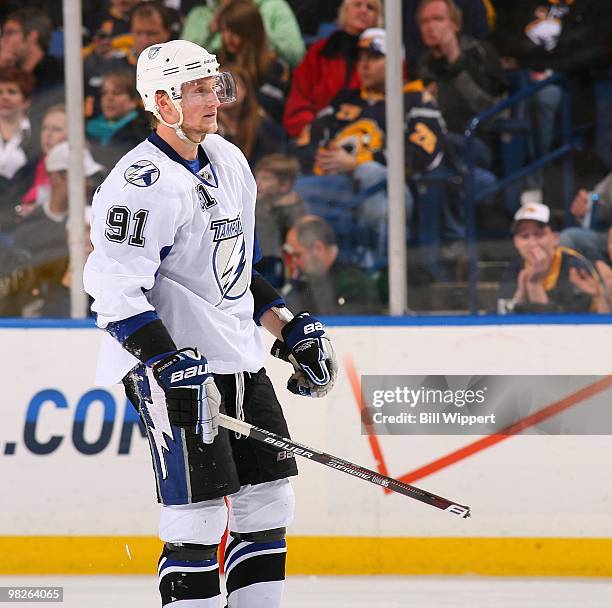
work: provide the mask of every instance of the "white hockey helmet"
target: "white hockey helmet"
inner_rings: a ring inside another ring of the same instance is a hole
[[[144,109],[153,113],[160,122],[176,129],[179,136],[184,137],[180,128],[183,118],[181,106],[183,84],[205,78],[214,77],[216,81],[214,89],[220,103],[228,103],[236,100],[236,85],[230,72],[220,72],[216,56],[211,54],[202,47],[192,42],[183,40],[174,40],[150,46],[140,54],[137,64],[136,87],[143,101]],[[166,91],[180,115],[179,121],[174,124],[166,123],[160,116],[155,99],[157,91]]]

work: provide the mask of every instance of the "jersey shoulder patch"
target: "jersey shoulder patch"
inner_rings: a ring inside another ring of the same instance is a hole
[[[124,172],[124,179],[128,183],[138,187],[148,187],[154,184],[160,178],[160,170],[153,162],[143,159],[131,164]]]

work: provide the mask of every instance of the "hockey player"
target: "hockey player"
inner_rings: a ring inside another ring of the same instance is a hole
[[[294,369],[287,387],[295,393],[315,397],[324,396],[334,385],[337,367],[331,346],[322,324],[304,312],[292,318],[279,294],[252,268],[260,255],[254,228],[255,181],[240,150],[215,134],[217,107],[235,97],[232,75],[220,71],[215,57],[191,42],[177,40],[149,47],[138,57],[137,87],[146,108],[157,119],[154,133],[121,159],[94,196],[91,233],[94,250],[87,262],[84,279],[86,289],[93,297],[98,326],[106,329],[99,364],[98,383],[124,382],[129,399],[138,408],[148,434],[161,506],[160,537],[165,542],[158,570],[162,606],[218,607],[220,601],[217,550],[228,520],[225,496],[231,505],[225,568],[229,607],[270,608],[280,606],[284,578],[286,526],[292,521],[294,498],[288,477],[298,473],[290,454],[278,452],[217,427],[219,409],[283,436],[288,434],[285,418],[263,366],[265,353],[257,325],[262,325],[278,339],[274,351],[292,362]]]

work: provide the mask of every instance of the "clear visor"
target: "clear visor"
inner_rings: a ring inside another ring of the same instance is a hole
[[[206,77],[186,82],[181,85],[181,95],[184,102],[190,104],[199,105],[211,102],[216,96],[220,104],[230,103],[236,100],[236,83],[231,73],[227,72],[224,72],[210,77]]]

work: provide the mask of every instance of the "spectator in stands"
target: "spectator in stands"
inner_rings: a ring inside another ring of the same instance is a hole
[[[32,184],[23,197],[20,204],[15,209],[18,216],[26,217],[39,206],[46,203],[50,197],[50,179],[45,166],[46,156],[53,147],[67,139],[67,129],[66,110],[64,105],[56,105],[48,109],[43,119],[40,138],[41,156],[36,166],[34,177]]]
[[[557,71],[568,77],[572,91],[573,116],[583,141],[587,140],[577,160],[581,162],[580,172],[591,177],[590,171],[595,167],[595,174],[600,173],[602,161],[604,170],[612,170],[612,74],[609,69],[612,64],[612,46],[610,42],[610,24],[612,20],[612,3],[607,0],[525,0],[521,2],[496,2],[499,19],[493,42],[510,67],[528,70],[530,81],[538,81]],[[534,132],[537,136],[538,154],[550,148],[554,125],[554,115],[560,104],[560,89],[547,86],[536,99]],[[596,149],[599,159],[592,154]]]
[[[375,283],[356,266],[344,263],[338,257],[339,252],[334,232],[330,225],[318,216],[308,215],[299,219],[288,231],[284,247],[289,271],[290,281],[284,294],[285,301],[291,309],[314,311],[313,314],[333,315],[338,314],[364,314],[380,312],[381,306]]]
[[[593,311],[601,313],[607,313],[612,312],[612,227],[607,231],[607,246],[605,254],[602,258],[596,259],[593,264],[596,272],[582,273],[577,276],[575,281],[576,287],[593,298]]]
[[[140,53],[151,45],[166,42],[172,38],[172,14],[160,0],[149,0],[138,3],[131,12],[130,21],[130,30],[133,40],[133,44],[127,55],[129,63],[135,66]]]
[[[596,260],[595,265],[605,286],[607,294],[609,308],[612,312],[612,226],[608,229],[607,240],[607,259],[600,260]]]
[[[456,4],[462,13],[462,32],[467,35],[480,40],[486,40],[496,21],[496,11],[491,0],[455,0]],[[402,0],[403,37],[409,73],[416,73],[417,62],[419,58],[427,49],[422,40],[419,25],[416,19],[416,13],[420,0]]]
[[[381,22],[381,0],[344,0],[339,11],[338,21],[339,29],[327,38],[316,42],[309,48],[303,60],[294,72],[284,117],[284,124],[289,137],[297,137],[314,119],[319,111],[328,105],[342,88],[359,88],[359,80],[356,69],[359,35],[366,29],[375,27]]]
[[[437,97],[440,108],[449,130],[450,151],[461,165],[465,147],[463,133],[470,119],[500,100],[508,88],[498,55],[489,44],[461,34],[462,13],[453,0],[421,0],[416,15],[423,41],[428,50],[419,62],[418,73],[430,91]],[[489,169],[492,165],[491,150],[480,140],[476,150],[479,166]]]
[[[520,257],[508,268],[502,279],[498,296],[499,310],[509,312],[609,312],[609,307],[603,282],[590,262],[576,251],[558,245],[558,233],[552,231],[550,224],[550,211],[547,205],[532,203],[520,207],[514,216],[513,231],[513,241]]]
[[[0,232],[10,232],[16,219],[14,208],[25,192],[33,176],[36,159],[38,155],[38,144],[32,133],[30,120],[27,115],[34,86],[34,79],[32,75],[14,68],[5,68],[0,70]]]
[[[63,24],[63,17],[62,12],[63,4],[63,0],[3,0],[0,3],[0,23],[4,22],[8,14],[22,8],[43,8],[47,13],[51,17],[54,29],[61,28]],[[91,6],[100,0],[82,0],[84,13],[91,12]]]
[[[12,180],[20,170],[24,168],[32,161],[33,151],[30,122],[27,113],[34,88],[34,79],[31,74],[19,70],[15,68],[5,68],[0,70],[0,178],[6,180]]]
[[[567,228],[560,233],[560,245],[578,250],[590,260],[605,259],[607,251],[607,228],[612,226],[612,173],[610,173],[590,192],[583,188],[579,190],[572,202],[570,209],[573,216],[580,226]]]
[[[274,51],[292,67],[296,66],[302,58],[305,52],[305,48],[301,33],[294,14],[285,0],[254,0],[261,16],[269,44]],[[221,29],[219,18],[221,11],[233,0],[213,0],[194,7],[188,14],[180,38],[197,43],[204,47],[210,52],[216,53],[220,51],[222,46]]]
[[[68,188],[67,175],[69,160],[69,149],[67,141],[63,141],[52,148],[45,159],[45,166],[50,178],[51,192],[49,203],[43,206],[46,215],[53,221],[62,222],[67,219],[68,209]],[[83,164],[86,181],[86,200],[91,200],[95,190],[101,182],[105,169],[101,164],[95,161],[90,151],[86,147],[83,151]]]
[[[44,93],[48,89],[64,84],[63,63],[47,54],[53,30],[51,19],[44,10],[33,8],[24,8],[13,12],[8,15],[2,27],[2,34],[0,38],[0,67],[15,67],[34,76],[37,95]]]
[[[324,32],[329,29],[328,33],[335,29],[335,23],[342,0],[309,0],[305,3],[304,0],[287,0],[294,13],[300,29],[307,43],[315,40],[326,35]]]
[[[219,58],[221,64],[231,63],[237,65],[246,71],[257,92],[257,98],[260,105],[270,118],[281,124],[289,86],[290,68],[287,62],[278,58],[268,45],[262,19],[256,5],[250,0],[233,0],[220,11],[218,19],[223,43]]]
[[[512,9],[502,2],[499,7],[501,23],[500,27],[494,34],[493,42],[502,54],[503,65],[509,69],[522,69],[526,71],[523,77],[526,84],[533,84],[550,78],[554,73],[547,61],[542,59],[554,51],[562,30],[562,18],[571,10],[568,2],[538,2],[515,3]],[[530,157],[531,162],[551,152],[556,129],[557,116],[561,105],[562,90],[559,85],[553,84],[542,89],[524,102],[528,106],[531,122],[530,145]],[[533,202],[541,203],[543,198],[544,175],[541,170],[529,175],[525,178],[525,189],[521,195],[521,205]],[[540,49],[544,52],[541,56],[536,49]]]
[[[90,117],[100,112],[100,87],[104,76],[111,72],[126,71],[130,72],[133,80],[135,80],[136,65],[138,57],[143,50],[152,45],[168,41],[172,35],[172,17],[170,11],[158,0],[138,2],[130,14],[129,44],[124,44],[122,49],[116,49],[109,46],[107,52],[95,52],[88,55],[84,62],[84,68],[86,91],[86,116]]]
[[[22,315],[23,308],[31,299],[31,293],[34,286],[34,275],[31,266],[31,258],[28,252],[0,243],[0,316],[18,317]]]
[[[125,53],[129,51],[133,43],[130,33],[130,13],[139,0],[111,0],[103,10],[88,14],[84,14],[84,25],[92,42],[84,48],[84,56],[88,57],[92,52],[106,57],[113,52]]]
[[[133,75],[128,72],[110,72],[105,75],[101,88],[101,113],[93,118],[89,119],[86,124],[86,134],[96,158],[110,170],[123,155],[148,136],[150,129],[141,106],[140,97],[136,90]]]
[[[285,146],[285,137],[282,127],[267,116],[258,103],[255,90],[246,71],[239,67],[224,65],[224,69],[230,70],[235,78],[237,87],[237,98],[235,102],[222,105],[218,110],[218,116],[219,134],[239,147],[245,155],[251,167],[255,166],[260,158],[268,154],[284,152]]]
[[[299,171],[299,162],[295,158],[280,154],[273,154],[262,157],[256,165],[254,173],[257,185],[256,223],[260,246],[264,257],[271,257],[282,258],[282,247],[287,231],[297,220],[305,214],[304,201],[294,189],[294,185]]]
[[[45,164],[50,180],[50,197],[24,219],[16,228],[13,235],[16,249],[27,251],[31,257],[31,265],[34,276],[34,301],[30,302],[24,314],[28,316],[65,316],[69,314],[69,292],[66,280],[68,267],[68,250],[66,234],[66,222],[68,211],[68,190],[67,175],[69,151],[68,142],[64,141],[53,147],[46,156]],[[95,188],[101,183],[103,167],[93,160],[90,152],[86,148],[83,152],[84,171],[86,178],[86,200],[90,200]]]
[[[387,196],[384,188],[387,176],[385,150],[386,112],[385,99],[386,35],[384,29],[372,28],[363,32],[360,37],[357,70],[362,85],[361,89],[344,89],[334,98],[329,106],[321,111],[309,129],[305,129],[296,146],[305,173],[314,172],[315,176],[299,179],[297,188],[308,204],[317,206],[319,201],[324,201],[322,207],[331,206],[335,196],[343,192],[345,197],[353,198],[356,194],[364,199],[356,209],[356,222],[370,231],[376,243],[372,252],[376,264],[386,258]],[[443,122],[432,95],[422,91],[421,83],[408,83],[404,89],[406,175],[435,168],[442,162],[444,130]],[[412,204],[411,192],[406,188],[406,208],[409,221]],[[321,215],[326,216],[324,209],[317,209]]]

